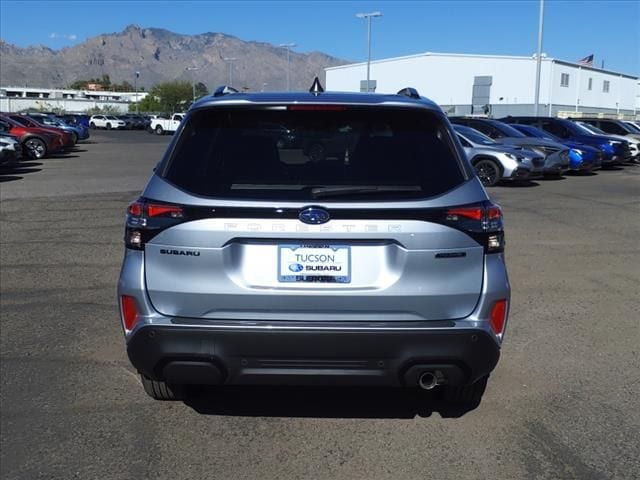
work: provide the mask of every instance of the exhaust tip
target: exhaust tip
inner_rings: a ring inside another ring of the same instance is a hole
[[[433,372],[425,372],[420,375],[418,382],[420,388],[426,390],[430,390],[434,388],[439,384],[437,374]]]

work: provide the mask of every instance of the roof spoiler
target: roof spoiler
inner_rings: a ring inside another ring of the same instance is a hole
[[[217,88],[213,94],[214,97],[218,97],[233,93],[238,93],[238,90],[230,86],[228,86],[224,85]]]
[[[410,87],[406,87],[397,92],[397,95],[403,95],[412,98],[417,99],[421,98],[418,92],[415,88]]]

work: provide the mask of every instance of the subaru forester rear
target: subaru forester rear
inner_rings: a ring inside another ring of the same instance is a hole
[[[451,401],[478,402],[497,360],[508,313],[510,291],[504,259],[502,212],[490,199],[470,166],[445,116],[437,106],[408,88],[395,95],[315,92],[303,93],[241,93],[223,88],[192,106],[140,198],[129,206],[125,234],[126,251],[117,292],[129,358],[141,375],[144,388],[154,399],[177,399],[188,385],[378,385],[437,388]]]

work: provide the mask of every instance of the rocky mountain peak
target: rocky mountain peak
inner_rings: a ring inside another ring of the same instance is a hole
[[[286,86],[287,57],[284,49],[268,43],[243,40],[228,34],[213,32],[194,35],[179,34],[162,28],[143,27],[131,23],[121,32],[98,35],[74,46],[55,51],[42,45],[21,48],[0,40],[0,86],[26,85],[50,88],[65,87],[75,81],[108,75],[113,83],[132,82],[134,72],[139,71],[138,85],[147,89],[157,83],[177,79],[204,83],[211,90],[230,81],[238,88],[253,90],[284,90]],[[290,76],[292,89],[297,90],[307,89],[314,77],[318,75],[324,78],[324,68],[347,62],[320,52],[304,53],[291,52]],[[196,65],[198,70],[185,70]]]

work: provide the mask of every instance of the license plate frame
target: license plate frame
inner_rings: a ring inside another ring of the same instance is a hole
[[[278,245],[277,267],[278,283],[296,283],[347,284],[351,282],[352,269],[351,264],[352,253],[350,245],[325,243],[295,243]],[[326,256],[335,255],[333,260],[328,258],[324,261],[309,261],[309,257],[304,261],[292,258],[292,254],[306,255]],[[328,267],[320,270],[308,271],[307,266],[322,267]]]

